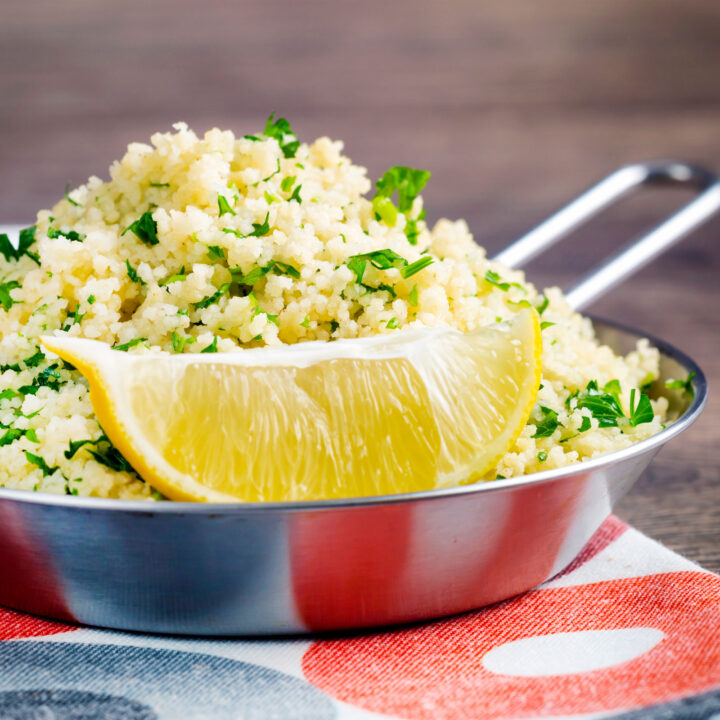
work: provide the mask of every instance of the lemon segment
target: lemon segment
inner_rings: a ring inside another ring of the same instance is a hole
[[[145,480],[171,499],[214,502],[251,501],[289,501],[381,495],[426,490],[475,481],[492,469],[513,444],[528,419],[538,390],[541,368],[541,340],[537,312],[524,309],[510,324],[464,333],[445,328],[425,328],[366,338],[244,350],[226,354],[138,355],[115,351],[97,341],[60,336],[41,338],[46,348],[76,366],[87,377],[93,408],[106,434]]]

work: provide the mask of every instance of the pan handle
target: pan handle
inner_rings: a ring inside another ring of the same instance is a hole
[[[497,255],[495,259],[513,268],[521,266],[569,234],[604,209],[634,190],[646,186],[684,186],[695,190],[699,195],[662,223],[611,258],[565,294],[571,307],[577,310],[582,309],[623,281],[712,217],[720,208],[720,180],[714,172],[700,166],[675,161],[658,161],[628,165],[619,169],[591,188]]]

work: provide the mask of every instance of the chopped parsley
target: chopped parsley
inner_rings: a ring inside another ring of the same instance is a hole
[[[9,427],[6,431],[0,438],[0,446],[5,446],[10,444],[24,435],[24,431],[13,427]]]
[[[4,233],[0,233],[0,252],[4,256],[6,261],[14,260],[18,260],[24,255],[30,258],[39,266],[40,264],[39,256],[28,249],[34,244],[36,227],[32,226],[19,231],[18,248],[14,247],[10,241],[8,235]]]
[[[433,258],[426,255],[416,261],[401,269],[401,275],[406,279],[426,268],[434,262]]]
[[[14,280],[9,282],[0,283],[0,303],[6,311],[10,309],[16,301],[11,297],[10,292],[12,290],[21,287],[20,283]]]
[[[147,284],[143,279],[139,277],[136,270],[132,266],[129,260],[126,259],[126,263],[127,273],[131,281],[138,283],[142,285],[146,285]]]
[[[144,337],[133,339],[127,342],[113,347],[112,349],[125,352],[134,347],[148,340],[149,339]]]
[[[165,286],[177,282],[183,282],[187,279],[187,275],[185,272],[185,267],[183,266],[179,273],[174,274],[165,279],[160,281],[158,284],[160,287]]]
[[[252,286],[271,271],[279,275],[286,275],[296,279],[300,279],[300,273],[296,268],[291,265],[277,261],[271,261],[267,266],[259,266],[253,269],[246,274],[243,274],[240,268],[234,268],[230,270],[234,281],[239,284]]]
[[[693,371],[690,372],[685,380],[670,379],[665,382],[665,388],[681,391],[682,395],[692,400],[695,394],[694,387],[692,382],[697,373]]]
[[[159,240],[157,234],[157,222],[153,219],[151,211],[147,211],[140,216],[140,218],[127,227],[121,234],[122,237],[129,231],[133,232],[138,239],[152,246],[158,244]]]
[[[296,180],[296,176],[287,176],[282,180],[281,185],[281,190],[284,192],[288,192],[292,189],[294,184]]]
[[[398,318],[394,317],[387,322],[386,327],[386,328],[390,329],[394,329],[399,327],[400,322],[399,322]]]
[[[281,160],[277,159],[277,166],[275,170],[269,175],[261,180],[260,182],[266,182],[273,178],[276,175],[280,173],[281,169],[280,161]],[[259,183],[255,183],[254,186],[255,186]]]
[[[149,185],[150,187],[159,188],[168,188],[170,187],[170,183],[162,183],[150,182]]]
[[[107,436],[104,434],[94,443],[97,449],[89,451],[95,461],[117,472],[127,472],[135,474],[134,470],[130,464],[122,455],[118,449],[112,444]]]
[[[285,158],[294,158],[300,144],[289,123],[285,118],[281,117],[276,120],[274,111],[267,119],[263,135],[277,140]]]
[[[549,299],[543,295],[538,296],[542,298],[541,303],[535,307],[539,315],[542,315],[549,305]]]
[[[76,207],[80,207],[82,205],[76,201],[72,199],[69,195],[70,183],[68,182],[65,187],[64,196],[66,200],[74,206]]]
[[[590,418],[587,416],[583,416],[583,417],[580,428],[579,427],[579,432],[585,432],[591,428],[592,424]]]
[[[175,353],[182,353],[185,346],[196,342],[196,338],[190,336],[186,336],[180,335],[177,331],[173,331],[172,336],[171,335],[173,349]]]
[[[0,392],[0,401],[7,399],[11,399],[20,395],[17,391],[12,389],[8,388]]]
[[[545,451],[539,451],[537,457],[539,462],[544,462],[547,458],[547,452]]]
[[[416,244],[419,233],[416,220],[409,217],[415,199],[425,186],[430,177],[429,171],[400,166],[395,166],[386,171],[380,179],[376,181],[376,194],[372,200],[372,205],[376,219],[392,227],[396,224],[398,212],[404,214],[406,218],[405,233],[410,244]],[[395,191],[398,195],[397,206],[392,201]],[[424,218],[424,212],[419,219]]]
[[[306,315],[304,319],[300,324],[300,326],[307,328],[309,328],[309,316]]]
[[[634,427],[640,424],[651,422],[654,418],[654,412],[648,396],[643,393],[639,393],[637,404],[635,402],[635,397],[638,392],[633,387],[630,394],[630,413],[629,418],[631,427]]]
[[[527,291],[520,283],[510,283],[502,281],[498,273],[492,270],[488,270],[484,278],[485,281],[505,292],[509,291],[513,286],[525,292]]]
[[[560,424],[557,412],[554,411],[544,406],[540,406],[540,409],[543,415],[542,419],[536,423],[536,431],[531,438],[536,438],[551,437]]]
[[[87,299],[87,303],[90,305],[94,304],[96,300],[95,296],[91,294],[92,295],[89,295]]]
[[[204,298],[199,302],[194,304],[195,309],[197,310],[206,308],[218,302],[221,297],[229,290],[231,283],[224,283],[218,288],[216,292],[211,295]]]
[[[241,239],[249,237],[262,237],[270,233],[269,218],[269,211],[262,223],[252,223],[253,229],[250,233],[244,234],[237,230],[229,228],[223,228],[222,231],[227,234],[232,234]]]
[[[251,135],[247,134],[243,136],[244,138],[253,142],[260,142],[263,140],[255,135]]]
[[[541,322],[540,327],[541,331],[549,327],[556,325],[556,323],[548,321],[545,321]]]
[[[44,353],[38,348],[34,354],[23,360],[23,361],[27,367],[37,367],[40,363],[46,359]]]
[[[202,353],[216,353],[218,352],[217,348],[217,344],[218,340],[217,336],[214,336],[212,343],[200,351]]]
[[[619,398],[619,383],[615,385],[617,381],[606,384],[601,391],[595,380],[589,382],[584,392],[578,396],[577,407],[588,409],[599,424],[601,428],[618,426],[618,420],[625,417]]]
[[[207,255],[210,260],[222,260],[226,259],[226,257],[224,249],[216,245],[212,245],[208,246],[208,250]]]
[[[294,189],[288,200],[289,201],[295,200],[300,204],[302,204],[302,199],[300,195],[300,191],[303,185],[297,184]]]
[[[64,237],[70,241],[83,242],[86,237],[86,235],[73,230],[65,230],[49,227],[47,233],[48,238],[53,239]]]
[[[37,466],[42,471],[43,477],[47,477],[51,475],[59,469],[57,466],[53,467],[48,466],[47,462],[40,456],[25,450],[26,459],[31,463]]]
[[[221,217],[226,214],[236,215],[235,210],[231,207],[226,198],[222,195],[218,194],[217,203],[218,201],[218,208],[219,212],[218,217]]]
[[[31,428],[25,431],[25,436],[29,441],[39,445],[40,442],[35,429]]]

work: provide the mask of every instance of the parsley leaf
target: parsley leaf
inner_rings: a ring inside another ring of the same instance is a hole
[[[6,431],[0,438],[0,446],[5,446],[10,444],[24,435],[24,431],[13,427],[9,427]]]
[[[262,237],[270,233],[269,218],[269,212],[267,212],[263,223],[252,223],[253,231],[247,234],[243,234],[237,230],[229,228],[223,228],[222,231],[227,234],[232,234],[241,239],[249,237]]]
[[[681,391],[684,396],[692,400],[695,394],[694,387],[692,382],[696,374],[694,371],[689,373],[685,380],[678,380],[672,379],[665,381],[665,388]]]
[[[302,185],[298,183],[295,187],[292,193],[288,199],[288,201],[296,200],[300,204],[302,204],[302,199],[299,194],[302,187]]]
[[[434,259],[426,255],[420,258],[416,261],[402,268],[401,271],[402,276],[406,279],[434,263]]]
[[[538,452],[537,457],[539,462],[544,462],[547,458],[547,452],[545,451],[542,451]]]
[[[222,296],[229,291],[231,283],[224,283],[218,288],[216,292],[211,295],[204,298],[199,302],[194,304],[195,309],[197,310],[206,308],[213,304],[217,303]]]
[[[210,260],[222,260],[226,259],[226,257],[224,249],[216,245],[212,245],[208,246],[208,250],[207,255]]]
[[[509,291],[513,286],[525,292],[527,291],[520,283],[510,283],[502,281],[498,273],[489,269],[484,277],[485,281],[505,292]]]
[[[346,262],[346,265],[356,274],[357,282],[361,284],[368,261],[375,269],[385,270],[395,268],[401,268],[408,265],[407,260],[390,249],[379,250],[351,256]]]
[[[636,406],[635,402],[635,398],[638,391],[633,388],[630,395],[630,425],[634,427],[640,424],[651,422],[654,418],[654,412],[648,396],[641,392]]]
[[[536,438],[548,437],[552,436],[554,432],[560,424],[558,420],[558,413],[544,406],[540,406],[543,416],[541,420],[536,423],[536,433],[531,437]]]
[[[70,183],[68,182],[65,187],[64,196],[66,200],[74,206],[76,207],[80,207],[81,205],[70,197],[69,195]]]
[[[291,158],[295,156],[300,144],[289,123],[285,118],[281,117],[276,120],[274,111],[268,118],[263,133],[266,137],[270,137],[277,140],[285,158]]]
[[[134,347],[148,340],[145,336],[140,338],[135,338],[127,342],[113,347],[112,349],[125,352]]]
[[[182,353],[185,346],[196,342],[196,338],[190,336],[186,336],[180,335],[177,331],[173,331],[172,336],[171,335],[173,349],[175,353]]]
[[[219,212],[218,217],[221,217],[225,214],[237,215],[236,214],[235,210],[231,207],[226,198],[222,195],[218,194],[217,200],[218,204],[218,208]]]
[[[540,323],[540,327],[541,331],[548,328],[549,327],[556,325],[556,323],[548,321],[544,321]]]
[[[127,274],[131,281],[136,282],[142,285],[148,284],[141,278],[139,276],[128,260],[126,258],[126,262]]]
[[[64,237],[71,241],[79,242],[83,242],[86,237],[86,235],[73,230],[65,230],[49,227],[47,233],[48,238],[53,239],[60,237]]]
[[[286,275],[300,280],[300,273],[296,268],[291,265],[277,261],[272,261],[267,265],[254,268],[246,274],[243,274],[240,268],[234,268],[230,270],[233,277],[234,282],[244,285],[253,285],[271,271],[279,275]]]
[[[185,267],[183,266],[179,273],[171,275],[158,283],[160,287],[169,285],[175,282],[182,282],[186,280],[187,276],[185,272]]]
[[[600,428],[617,427],[618,420],[625,417],[619,398],[619,384],[609,383],[604,386],[603,391],[599,389],[596,381],[590,381],[583,393],[578,396],[577,407],[588,409],[599,424]],[[606,389],[612,391],[607,393]]]
[[[214,336],[212,343],[200,351],[202,353],[216,353],[218,352],[217,348],[217,344],[218,340],[217,336]]]
[[[394,329],[399,327],[400,322],[399,322],[398,318],[394,317],[387,322],[386,327],[386,328],[390,329]]]
[[[45,360],[45,356],[43,352],[38,348],[34,354],[23,360],[23,361],[27,367],[37,367],[41,362]]]
[[[39,257],[36,253],[30,252],[29,248],[34,244],[36,227],[32,226],[19,231],[18,248],[14,247],[10,241],[8,235],[4,233],[0,233],[0,252],[4,256],[6,261],[14,260],[18,260],[24,255],[29,256],[39,267],[40,263]]]
[[[6,311],[10,309],[16,301],[11,297],[10,292],[12,290],[22,286],[16,281],[9,281],[4,283],[0,283],[0,303]]]
[[[28,461],[33,464],[40,468],[44,477],[50,476],[59,469],[57,466],[51,468],[42,457],[34,454],[28,451],[25,451],[25,454]]]
[[[97,449],[89,451],[95,461],[113,470],[120,472],[122,471],[136,474],[129,462],[124,458],[120,452],[111,442],[105,433],[94,443]],[[101,443],[103,445],[107,444],[107,447],[100,447]]]
[[[292,188],[296,180],[296,176],[286,176],[281,183],[281,190],[284,192],[289,192]]]
[[[376,197],[391,199],[397,190],[398,196],[397,211],[404,213],[412,209],[413,201],[425,186],[431,175],[429,171],[400,166],[395,166],[386,171],[380,179],[376,181]]]
[[[409,294],[408,299],[409,304],[414,307],[417,307],[419,302],[417,285],[414,285]]]
[[[157,234],[157,222],[153,219],[151,211],[147,211],[140,216],[140,218],[127,227],[121,234],[123,237],[128,231],[132,231],[138,239],[152,246],[158,244],[159,240]]]

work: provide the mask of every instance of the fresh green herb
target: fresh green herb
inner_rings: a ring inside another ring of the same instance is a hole
[[[408,299],[410,305],[417,308],[419,302],[417,285],[414,285],[409,294]]]
[[[264,191],[264,195],[265,199],[268,204],[271,204],[275,202],[279,202],[280,198],[266,191]]]
[[[309,328],[309,316],[306,315],[304,319],[300,324],[302,327]]]
[[[185,346],[196,342],[196,338],[190,336],[186,336],[180,335],[177,331],[173,331],[172,336],[171,335],[173,349],[175,353],[182,353]]]
[[[625,417],[624,413],[620,404],[619,396],[610,392],[600,391],[597,382],[593,380],[589,382],[584,392],[578,396],[577,408],[587,408],[599,424],[600,428],[611,427],[617,427],[619,419]],[[610,390],[615,390],[615,384],[610,384]],[[606,385],[603,390],[608,386]]]
[[[64,237],[71,241],[82,242],[86,239],[86,235],[73,230],[67,230],[67,231],[50,227],[47,232],[48,238],[53,239]]]
[[[548,321],[545,321],[541,322],[540,327],[541,331],[549,327],[556,325],[556,323]]]
[[[40,441],[36,433],[36,430],[32,428],[25,430],[25,436],[29,441],[34,443],[39,444]]]
[[[200,351],[202,353],[217,353],[217,344],[218,338],[214,335],[212,343]]]
[[[243,138],[254,142],[260,142],[263,140],[262,139],[254,135],[244,135]]]
[[[426,255],[414,262],[401,269],[401,275],[406,279],[419,272],[430,265],[434,262],[433,258]]]
[[[136,270],[132,266],[129,260],[126,259],[126,264],[127,272],[128,276],[132,282],[138,283],[142,285],[146,285],[147,284],[143,279],[139,277]]]
[[[300,191],[303,185],[297,184],[294,189],[288,200],[289,201],[295,200],[300,204],[302,204],[302,199],[300,195]]]
[[[549,304],[549,300],[545,295],[540,295],[539,298],[542,298],[541,303],[535,307],[539,315],[542,315],[547,308]]]
[[[225,214],[237,215],[236,214],[235,210],[231,207],[226,198],[222,195],[218,194],[218,198],[217,198],[219,213],[218,217],[221,217]]]
[[[42,457],[34,454],[28,451],[25,451],[25,454],[28,461],[33,464],[40,468],[44,477],[50,476],[60,468],[56,467],[50,467]]]
[[[145,337],[133,339],[127,342],[113,347],[114,350],[121,351],[125,352],[134,347],[148,340],[149,339]]]
[[[64,196],[66,200],[74,206],[76,207],[80,207],[81,205],[70,197],[69,195],[70,183],[68,182],[65,187]]]
[[[275,170],[269,175],[261,180],[260,182],[266,182],[273,178],[276,175],[280,173],[281,169],[280,161],[281,160],[277,159],[277,166]],[[255,183],[254,186],[258,184],[259,183]]]
[[[69,460],[73,458],[80,448],[88,444],[95,444],[96,441],[89,439],[82,439],[84,440],[72,441],[69,442],[69,448],[64,453],[65,458]]]
[[[266,137],[270,137],[277,140],[285,158],[291,158],[295,156],[300,144],[289,123],[285,118],[281,117],[276,120],[274,111],[266,121],[266,125],[263,133]]]
[[[6,261],[14,260],[18,260],[24,255],[30,258],[39,266],[40,264],[39,256],[28,249],[34,244],[36,227],[32,226],[19,231],[18,248],[14,247],[10,241],[8,235],[4,233],[0,233],[0,252],[4,256]]]
[[[0,401],[7,399],[11,399],[15,397],[19,396],[19,393],[12,389],[8,388],[0,392]]]
[[[151,493],[151,498],[156,501],[163,501],[166,499],[159,491],[155,490],[154,489]]]
[[[533,305],[529,301],[525,299],[518,300],[520,301],[516,301],[506,300],[507,304],[516,307],[533,308]],[[551,326],[554,323],[550,323]]]
[[[331,332],[332,333],[333,333],[339,328],[339,324],[337,321],[333,320],[330,322]]]
[[[281,190],[284,192],[288,192],[292,189],[294,184],[296,180],[296,176],[286,176],[281,183]]]
[[[87,303],[90,305],[92,305],[94,304],[96,300],[95,296],[91,294],[92,295],[89,295],[87,299]]]
[[[431,175],[429,171],[400,166],[395,166],[386,171],[380,179],[376,181],[376,197],[391,199],[396,191],[398,192],[397,210],[403,214],[411,210],[414,200],[426,185]]]
[[[146,211],[134,222],[126,228],[121,234],[122,237],[129,231],[134,233],[138,239],[152,246],[158,244],[159,240],[157,234],[157,222],[153,219],[151,211]]]
[[[23,360],[23,361],[27,367],[37,367],[40,363],[46,359],[44,353],[38,348],[34,354]]]
[[[590,418],[587,416],[583,416],[583,417],[580,428],[579,427],[579,432],[585,432],[591,428],[592,424]]]
[[[124,471],[135,474],[134,470],[130,464],[122,455],[118,449],[112,444],[107,436],[104,434],[94,443],[97,449],[89,451],[95,461],[118,472]]]
[[[218,302],[221,297],[229,290],[231,283],[224,283],[218,288],[216,292],[211,295],[204,298],[199,302],[194,304],[195,309],[197,310],[206,308]]]
[[[21,287],[20,283],[14,280],[3,283],[0,283],[0,303],[6,311],[10,309],[16,301],[11,297],[10,292],[12,290]]]
[[[0,437],[0,446],[5,446],[10,444],[24,435],[24,431],[17,428],[11,427]]]
[[[150,187],[159,188],[168,188],[170,187],[170,183],[160,183],[150,182],[149,185]]]
[[[386,327],[386,328],[393,329],[398,328],[400,323],[398,319],[399,318],[393,317],[387,322]]]
[[[665,386],[666,388],[680,391],[684,396],[692,400],[695,394],[693,383],[693,380],[696,375],[695,371],[690,372],[685,380],[680,380],[670,379],[665,382]]]
[[[384,270],[395,268],[399,269],[408,265],[407,260],[395,252],[389,249],[380,250],[351,256],[345,264],[356,274],[357,282],[362,283],[365,270],[368,262],[377,269]]]
[[[536,438],[549,437],[553,435],[553,434],[560,424],[558,420],[558,416],[556,412],[544,406],[540,406],[540,409],[543,415],[542,419],[536,423],[536,433],[531,437]]]
[[[234,268],[230,270],[234,281],[239,284],[252,286],[271,271],[279,275],[286,275],[300,280],[300,272],[294,267],[288,264],[276,261],[271,261],[268,265],[256,267],[246,274],[243,274],[240,268]]]
[[[69,330],[74,324],[79,324],[82,320],[86,313],[80,312],[80,308],[78,304],[72,312],[67,314],[67,318],[69,321],[62,329],[65,331]]]
[[[502,480],[507,479],[506,476],[500,474],[496,474],[495,480]]]
[[[407,219],[404,231],[409,243],[412,245],[416,245],[420,231],[416,219],[409,218]]]
[[[372,205],[376,220],[383,222],[390,227],[394,227],[397,221],[398,210],[390,198],[377,195],[372,199]]]
[[[171,275],[158,283],[160,287],[169,285],[175,282],[183,282],[188,278],[185,272],[185,268],[183,265],[179,273]]]
[[[227,234],[232,234],[241,239],[249,237],[262,237],[270,233],[269,218],[269,211],[262,223],[252,223],[253,231],[247,234],[243,234],[237,230],[229,228],[223,228],[222,231]]]
[[[0,367],[0,372],[4,372],[10,370],[17,372],[21,372],[21,366],[17,363],[12,364],[2,365]]]
[[[537,457],[539,462],[544,462],[547,458],[547,452],[545,451],[539,451]]]
[[[516,287],[526,293],[524,286],[518,283],[510,283],[502,281],[498,273],[492,270],[488,270],[484,278],[486,282],[496,287],[505,292],[509,291],[512,287]]]
[[[639,393],[637,404],[635,402],[635,397],[638,392],[633,387],[630,394],[630,413],[629,418],[631,427],[634,427],[640,424],[652,422],[654,418],[654,412],[648,396],[643,393]]]

